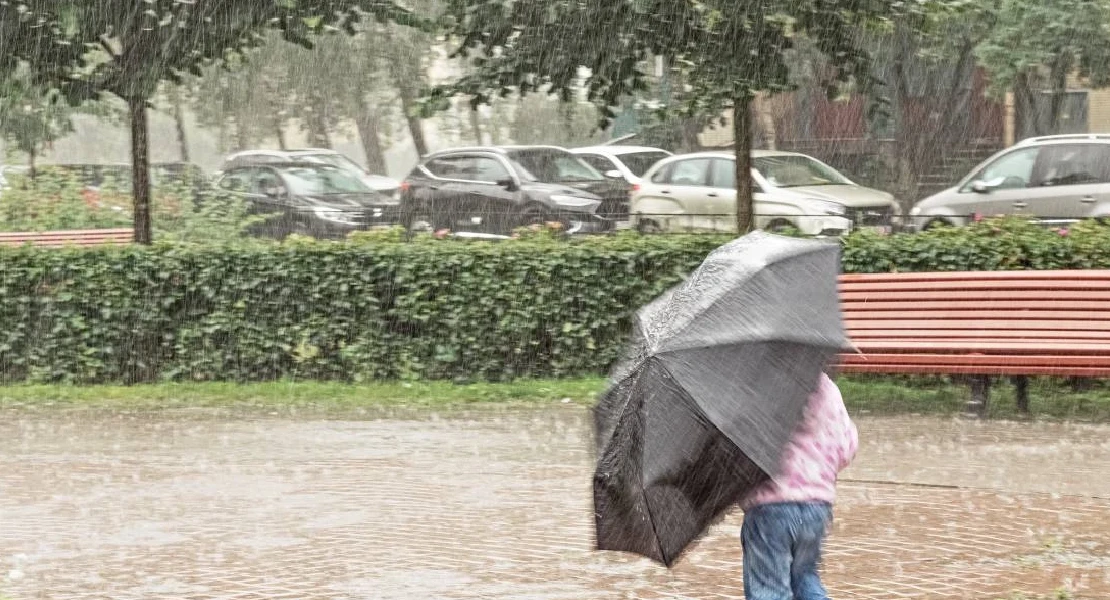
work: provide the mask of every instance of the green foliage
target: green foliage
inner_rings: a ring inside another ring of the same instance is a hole
[[[47,145],[74,130],[70,116],[71,110],[67,103],[54,92],[36,85],[25,69],[0,83],[0,138],[12,143],[16,149],[32,158],[41,154]]]
[[[0,231],[17,232],[112,228],[125,228],[131,225],[132,198],[130,192],[130,180],[106,177],[97,191],[86,189],[75,173],[45,166],[33,181],[23,177],[11,177],[10,188],[0,193]],[[160,181],[154,189],[154,219],[160,238],[178,242],[198,242],[229,241],[239,239],[250,225],[257,221],[259,217],[249,215],[246,204],[242,199],[215,189],[198,190],[181,181]]]
[[[1110,32],[1105,25],[1110,19],[1110,3],[1105,0],[1046,0],[1039,2],[1028,2],[1021,0],[996,0],[985,4],[993,8],[995,25],[978,49],[980,59],[991,75],[992,90],[999,95],[1010,90],[1022,75],[1036,75],[1045,70],[1064,77],[1074,70],[1090,80],[1091,86],[1102,87],[1110,83]]]
[[[968,228],[942,228],[916,235],[879,236],[868,232],[860,232],[849,237],[844,244],[842,267],[845,272],[931,271],[1050,269],[1085,269],[1110,267],[1110,228],[1092,221],[1061,229],[1045,229],[1021,219],[986,220]]]
[[[636,233],[568,241],[547,231],[531,232],[517,240],[492,243],[438,240],[429,235],[403,244],[397,232],[359,234],[347,243],[288,240],[282,244],[246,243],[59,250],[0,249],[0,376],[0,380],[45,382],[264,381],[284,378],[353,381],[437,379],[463,381],[564,377],[602,374],[620,355],[634,310],[675,284],[726,238],[712,235],[640,237]],[[885,237],[860,233],[844,241],[843,268],[850,272],[930,270],[1110,268],[1110,227],[1088,222],[1066,230],[1048,230],[1012,220],[984,222],[969,228]]]

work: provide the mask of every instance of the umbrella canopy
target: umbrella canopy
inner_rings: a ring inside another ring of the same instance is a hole
[[[847,342],[840,316],[837,286],[840,247],[835,243],[795,239],[755,231],[713,251],[689,279],[639,311],[628,358],[613,370],[612,384],[594,411],[599,456],[593,484],[598,549],[631,551],[671,566],[684,549],[714,521],[759,483],[776,474],[782,452],[800,418],[822,370]]]

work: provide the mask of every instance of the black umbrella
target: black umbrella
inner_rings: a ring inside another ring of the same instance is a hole
[[[839,252],[837,243],[796,239],[756,232],[738,239],[714,251],[689,279],[638,312],[630,356],[613,371],[613,383],[594,411],[599,456],[594,481],[597,548],[635,552],[671,566],[684,549],[710,525],[754,487],[776,473],[781,453],[803,413],[809,394],[816,388],[820,372],[847,342],[840,316],[837,286]]]

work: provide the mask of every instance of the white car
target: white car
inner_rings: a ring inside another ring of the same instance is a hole
[[[623,179],[630,184],[640,183],[642,177],[654,164],[663,159],[670,157],[672,153],[662,149],[642,146],[614,146],[595,146],[570,149],[571,152],[600,172],[614,178],[619,174],[619,178]]]
[[[386,195],[393,195],[400,187],[400,181],[387,177],[369,173],[346,155],[331,149],[308,148],[310,149],[278,150],[252,150],[242,151],[228,156],[220,170],[221,172],[236,167],[299,161],[318,162],[337,167],[357,176],[372,189]]]
[[[758,229],[775,230],[794,228],[807,235],[837,236],[846,234],[856,227],[866,227],[888,232],[900,218],[898,204],[891,194],[857,185],[829,166],[809,156],[786,152],[756,150],[752,152],[753,206],[755,225]],[[725,152],[705,152],[670,157],[656,164],[633,190],[630,209],[633,226],[642,231],[735,231],[736,202],[734,154]]]

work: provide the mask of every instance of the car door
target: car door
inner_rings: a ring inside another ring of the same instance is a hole
[[[498,156],[491,154],[473,156],[471,162],[469,176],[474,182],[468,192],[467,210],[470,220],[468,226],[479,232],[508,235],[518,225],[520,208],[518,200],[518,185],[507,164]]]
[[[707,200],[713,215],[726,215],[727,222],[721,222],[717,229],[734,231],[736,225],[737,199],[735,169],[735,160],[716,157],[713,161],[710,176],[710,185],[715,191],[710,193]],[[753,204],[753,221],[758,229],[764,227],[774,216],[764,206],[767,200],[765,192],[753,176],[752,184]]]
[[[425,166],[432,176],[427,183],[427,189],[423,191],[423,204],[420,209],[430,221],[434,229],[445,229],[458,230],[459,224],[466,222],[469,205],[472,201],[469,195],[475,183],[466,179],[473,171],[471,155],[448,155],[431,160]]]
[[[958,216],[969,216],[1022,215],[1031,214],[1030,206],[1039,206],[1046,193],[1046,189],[1033,186],[1033,170],[1042,148],[1038,147],[1017,148],[999,157],[982,168],[960,191],[959,202],[950,208]]]
[[[710,178],[710,186],[713,190],[707,194],[706,201],[708,214],[716,216],[723,221],[727,221],[727,225],[731,226],[735,225],[736,211],[736,201],[737,195],[736,190],[735,161],[722,158],[714,158],[712,162]]]
[[[306,223],[312,218],[310,214],[300,212],[292,205],[289,191],[286,184],[278,171],[270,167],[254,167],[252,171],[250,196],[252,200],[253,214],[266,217],[260,224],[260,229],[267,235],[282,237],[290,233],[305,229],[297,226]]]
[[[1110,200],[1109,177],[1107,171],[1110,164],[1110,147],[1102,144],[1062,144],[1043,147],[1033,168],[1032,186],[1039,192],[1030,197],[1029,212],[1041,220],[1049,222],[1068,222],[1091,216],[1096,206],[1103,205]]]
[[[246,212],[250,216],[267,214],[267,204],[264,196],[257,191],[256,180],[259,169],[258,167],[236,167],[226,171],[221,177],[218,183],[219,188],[245,203]],[[277,230],[274,224],[269,219],[251,224],[247,230],[250,235],[274,236]]]
[[[713,158],[697,157],[676,161],[671,168],[668,189],[660,189],[661,193],[671,193],[684,208],[687,216],[685,228],[697,230],[727,230],[735,220],[727,212],[719,213],[720,204],[715,201],[721,197],[721,190],[711,187],[709,179]]]

